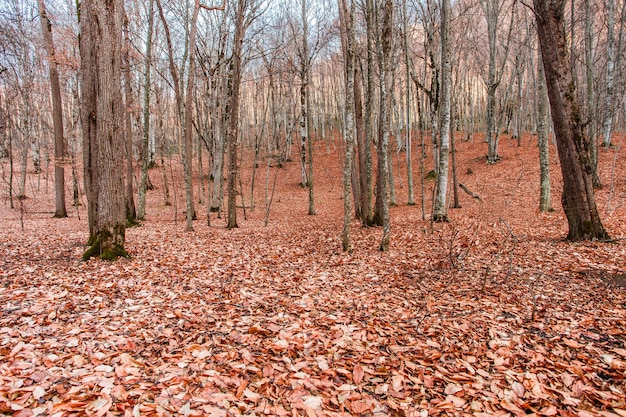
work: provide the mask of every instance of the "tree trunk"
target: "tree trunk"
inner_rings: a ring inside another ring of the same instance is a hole
[[[137,216],[138,220],[145,220],[146,197],[148,185],[148,170],[150,162],[149,150],[150,130],[150,100],[151,92],[152,44],[154,21],[154,0],[150,0],[149,6],[145,61],[144,64],[144,88],[143,129],[143,133],[141,151],[141,179],[139,187],[138,196],[139,204]]]
[[[183,166],[185,181],[186,209],[186,231],[193,231],[193,221],[195,218],[195,210],[193,198],[192,156],[193,108],[193,92],[195,77],[196,48],[195,44],[197,28],[197,23],[200,6],[199,0],[195,0],[194,5],[189,37],[189,64],[186,89],[185,97],[184,116],[184,133],[182,150],[183,156]]]
[[[406,106],[405,121],[406,139],[405,137],[407,171],[408,197],[407,204],[410,206],[415,205],[414,194],[413,174],[412,155],[411,122],[411,96],[410,79],[409,75],[410,71],[409,48],[408,43],[408,21],[407,0],[403,0],[403,32],[405,67],[406,77],[405,82]]]
[[[393,24],[393,0],[386,0],[381,11],[383,16],[376,16],[382,19],[380,27],[377,23],[378,43],[377,48],[378,54],[380,99],[378,157],[376,212],[375,216],[383,227],[383,233],[379,249],[384,252],[388,250],[390,239],[389,196],[389,159],[388,150],[390,131],[390,119],[389,115],[390,95],[388,88],[388,78],[392,46]]]
[[[344,213],[342,239],[342,246],[343,250],[348,252],[352,250],[350,227],[352,216],[351,191],[351,179],[353,158],[354,140],[354,79],[355,75],[354,64],[355,59],[354,54],[354,24],[355,2],[351,1],[349,10],[345,0],[339,0],[339,4],[342,32],[346,34],[344,42],[345,77],[346,81],[345,88],[345,101],[344,108],[345,118],[344,133],[346,145],[345,158],[343,170],[343,189]]]
[[[124,71],[124,86],[125,98],[124,105],[125,133],[126,137],[125,142],[126,168],[126,214],[127,224],[133,225],[137,223],[137,218],[136,209],[134,201],[133,174],[133,159],[132,146],[133,142],[132,121],[132,110],[133,98],[131,81],[130,58],[130,52],[131,44],[128,29],[128,21],[126,15],[124,18],[124,34],[125,38],[123,59]]]
[[[615,0],[606,0],[605,4],[607,13],[607,57],[606,80],[605,111],[605,115],[603,125],[603,146],[608,147],[611,145],[611,137],[613,125],[614,109],[613,101],[614,93],[614,77],[616,56],[615,49],[614,23],[615,23]]]
[[[549,125],[550,121],[549,106],[543,62],[539,58],[537,66],[537,126],[537,130],[539,151],[540,173],[540,202],[539,207],[541,212],[547,212],[552,211],[551,202],[551,188],[550,177],[549,154]]]
[[[433,220],[437,222],[448,221],[447,212],[447,197],[449,164],[448,163],[449,158],[451,99],[451,60],[449,48],[449,40],[450,4],[449,0],[443,0],[441,11],[441,40],[442,72],[441,90],[442,94],[441,107],[440,138],[439,168],[437,174],[437,192],[434,204],[433,213]]]
[[[245,33],[244,20],[247,0],[238,0],[237,5],[233,51],[230,95],[231,103],[227,141],[228,145],[229,159],[228,192],[228,217],[227,228],[231,229],[238,227],[237,220],[236,204],[238,167],[237,155],[238,151],[239,111],[242,51],[243,47],[243,40]]]
[[[122,0],[110,0],[105,3],[95,0],[83,0],[80,6],[80,47],[81,63],[80,76],[82,97],[81,114],[83,129],[83,138],[85,182],[89,204],[89,247],[83,256],[84,261],[96,255],[108,260],[114,260],[121,256],[129,256],[124,248],[126,219],[125,214],[124,171],[124,141],[121,72],[122,20],[124,13]]]
[[[596,206],[591,175],[592,170],[589,152],[589,144],[583,133],[579,105],[577,101],[574,81],[569,67],[567,41],[564,28],[564,0],[534,0],[538,34],[541,49],[554,128],[563,179],[563,191],[561,200],[569,225],[568,239],[575,241],[597,239],[607,240],[609,236],[602,224]]]
[[[356,138],[356,144],[358,160],[358,169],[359,201],[355,201],[357,217],[361,219],[363,226],[368,226],[368,219],[372,219],[372,211],[371,202],[372,192],[367,190],[368,185],[367,170],[367,152],[366,148],[368,145],[366,137],[365,121],[363,111],[362,76],[359,66],[355,65],[355,72],[353,93],[354,97]],[[370,173],[371,171],[371,159],[370,161]],[[371,177],[369,183],[371,188]],[[371,145],[370,147],[370,157],[371,155]]]
[[[363,224],[367,226],[372,226],[377,224],[374,214],[373,175],[373,161],[372,150],[374,131],[373,121],[374,117],[374,92],[375,88],[374,73],[374,46],[375,42],[374,13],[373,0],[366,0],[366,20],[367,30],[366,43],[367,47],[366,56],[367,66],[365,104],[365,148],[364,152],[365,160],[365,172],[361,174],[365,176],[365,187],[362,191],[365,206],[362,212],[363,216]]]
[[[55,170],[55,218],[62,218],[67,217],[67,213],[65,199],[64,161],[65,154],[64,145],[63,116],[62,99],[54,45],[52,34],[52,26],[46,11],[44,0],[38,0],[38,4],[41,24],[48,59],[52,101],[54,140]]]
[[[587,133],[590,146],[590,154],[592,170],[593,170],[592,177],[594,188],[601,188],[602,184],[598,175],[598,146],[596,138],[596,119],[595,96],[593,62],[593,14],[591,8],[591,0],[585,0],[585,59],[586,83],[587,117],[589,121],[587,128]]]

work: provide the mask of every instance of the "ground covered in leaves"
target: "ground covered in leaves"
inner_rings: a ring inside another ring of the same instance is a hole
[[[461,209],[450,209],[450,223],[435,224],[422,220],[421,205],[407,207],[404,154],[394,155],[398,207],[392,208],[392,239],[389,253],[377,251],[381,230],[353,224],[353,253],[341,252],[342,203],[338,144],[317,143],[316,216],[307,216],[307,191],[298,187],[298,161],[279,170],[268,226],[264,227],[266,168],[262,163],[256,174],[256,208],[240,214],[239,229],[225,230],[223,219],[199,217],[192,232],[184,232],[181,186],[176,187],[178,204],[164,207],[159,170],[150,172],[157,189],[150,192],[147,222],[127,231],[127,248],[133,258],[112,263],[98,260],[80,261],[87,235],[84,207],[73,208],[69,219],[51,219],[52,187],[33,174],[29,196],[12,210],[3,202],[0,235],[0,414],[20,416],[148,416],[152,415],[395,416],[455,415],[626,416],[626,206],[626,165],[619,149],[602,150],[601,175],[605,186],[597,195],[601,216],[614,242],[565,243],[567,228],[560,204],[559,166],[553,154],[553,213],[538,212],[538,161],[536,143],[527,137],[519,149],[516,142],[501,142],[502,162],[486,166],[483,142],[459,143],[459,180],[481,197],[480,201],[460,191]],[[252,170],[245,168],[243,186],[249,190]],[[433,181],[425,183],[428,214]],[[269,189],[277,167],[269,169]],[[419,168],[416,160],[417,195],[419,199]]]

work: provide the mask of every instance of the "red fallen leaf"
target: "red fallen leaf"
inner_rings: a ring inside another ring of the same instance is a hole
[[[356,364],[353,370],[353,379],[354,383],[358,385],[363,381],[364,375],[364,371],[363,367],[359,364]]]
[[[431,375],[424,375],[424,386],[431,389],[435,387],[434,386],[435,377]]]
[[[388,394],[393,397],[398,399],[403,400],[407,398],[407,395],[403,393],[392,390],[394,389],[389,389]]]
[[[29,417],[34,415],[32,414],[34,414],[32,410],[28,408],[24,408],[26,409],[23,409],[14,414],[13,413],[13,417]]]
[[[524,385],[517,381],[514,381],[512,384],[512,388],[513,392],[517,395],[518,398],[523,398],[525,391]]]
[[[555,405],[551,405],[547,407],[545,407],[541,410],[539,412],[540,415],[549,416],[554,416],[558,414],[558,410]]]
[[[580,348],[581,346],[577,341],[570,339],[564,338],[563,340],[564,344],[572,348]]]
[[[242,395],[248,384],[248,382],[247,380],[243,380],[240,384],[235,395],[235,397],[239,399]]]
[[[358,400],[356,401],[352,401],[350,404],[350,411],[353,413],[361,414],[374,408],[374,403],[370,400]]]
[[[271,365],[267,365],[263,367],[262,373],[265,378],[270,377],[274,375],[274,369]]]
[[[112,400],[110,396],[103,394],[103,396],[95,400],[88,404],[84,411],[90,417],[102,417],[108,412],[112,405]]]
[[[248,333],[253,334],[259,334],[264,335],[269,334],[269,331],[257,324],[255,324],[248,329]]]

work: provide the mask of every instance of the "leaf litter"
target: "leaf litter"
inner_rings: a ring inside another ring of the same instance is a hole
[[[196,222],[194,233],[185,233],[169,207],[159,207],[142,227],[127,230],[127,248],[134,258],[113,263],[96,260],[80,262],[87,225],[75,218],[53,220],[41,215],[27,215],[23,231],[15,214],[2,207],[5,225],[0,232],[0,414],[20,416],[231,416],[242,415],[309,416],[426,416],[430,415],[479,416],[626,416],[625,288],[621,284],[625,272],[626,246],[620,239],[613,243],[568,243],[559,239],[566,233],[563,215],[558,211],[542,215],[533,209],[537,174],[529,166],[537,149],[504,146],[502,163],[488,167],[476,159],[478,144],[462,144],[461,172],[473,168],[461,181],[481,195],[485,203],[463,197],[464,209],[451,211],[452,223],[440,225],[421,220],[420,208],[400,206],[392,209],[393,241],[389,253],[376,251],[380,230],[353,223],[354,253],[340,251],[341,216],[340,183],[330,175],[318,174],[318,216],[306,217],[306,190],[297,189],[298,163],[291,163],[282,174],[269,228],[263,226],[263,210],[257,208],[235,231]],[[621,205],[602,216],[613,237],[623,238],[626,210]],[[332,154],[319,156],[318,165],[340,171]],[[607,200],[607,190],[598,191],[599,206]],[[497,170],[497,183],[481,181]],[[558,178],[554,179],[553,195],[558,195]],[[26,200],[34,207],[48,202]],[[625,195],[623,182],[615,195]],[[152,196],[155,208],[162,197]]]

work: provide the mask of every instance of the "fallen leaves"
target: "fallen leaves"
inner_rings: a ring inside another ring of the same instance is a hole
[[[283,214],[266,228],[259,226],[259,210],[238,231],[198,225],[195,234],[184,233],[181,226],[159,218],[127,232],[132,260],[79,262],[85,227],[76,220],[27,219],[24,233],[12,222],[0,232],[0,413],[18,416],[144,416],[159,415],[214,416],[261,415],[316,417],[358,415],[385,416],[471,415],[480,416],[626,416],[625,289],[609,279],[625,269],[626,247],[622,241],[609,246],[592,243],[571,244],[554,239],[563,231],[556,214],[546,214],[538,226],[530,197],[518,206],[497,201],[501,189],[512,186],[504,176],[501,184],[472,185],[495,206],[469,207],[453,214],[458,219],[429,233],[410,207],[396,207],[392,212],[394,236],[391,251],[382,255],[376,250],[379,230],[354,228],[355,251],[350,256],[339,251],[340,219],[336,214],[340,204],[330,186],[320,185],[319,216],[306,218],[294,199],[285,199],[277,213]],[[516,246],[503,237],[499,219],[504,213],[519,239]],[[514,157],[492,167],[473,166],[476,175],[489,168],[513,171]],[[283,183],[283,196],[303,191]],[[59,254],[50,254],[50,248],[62,248]]]

